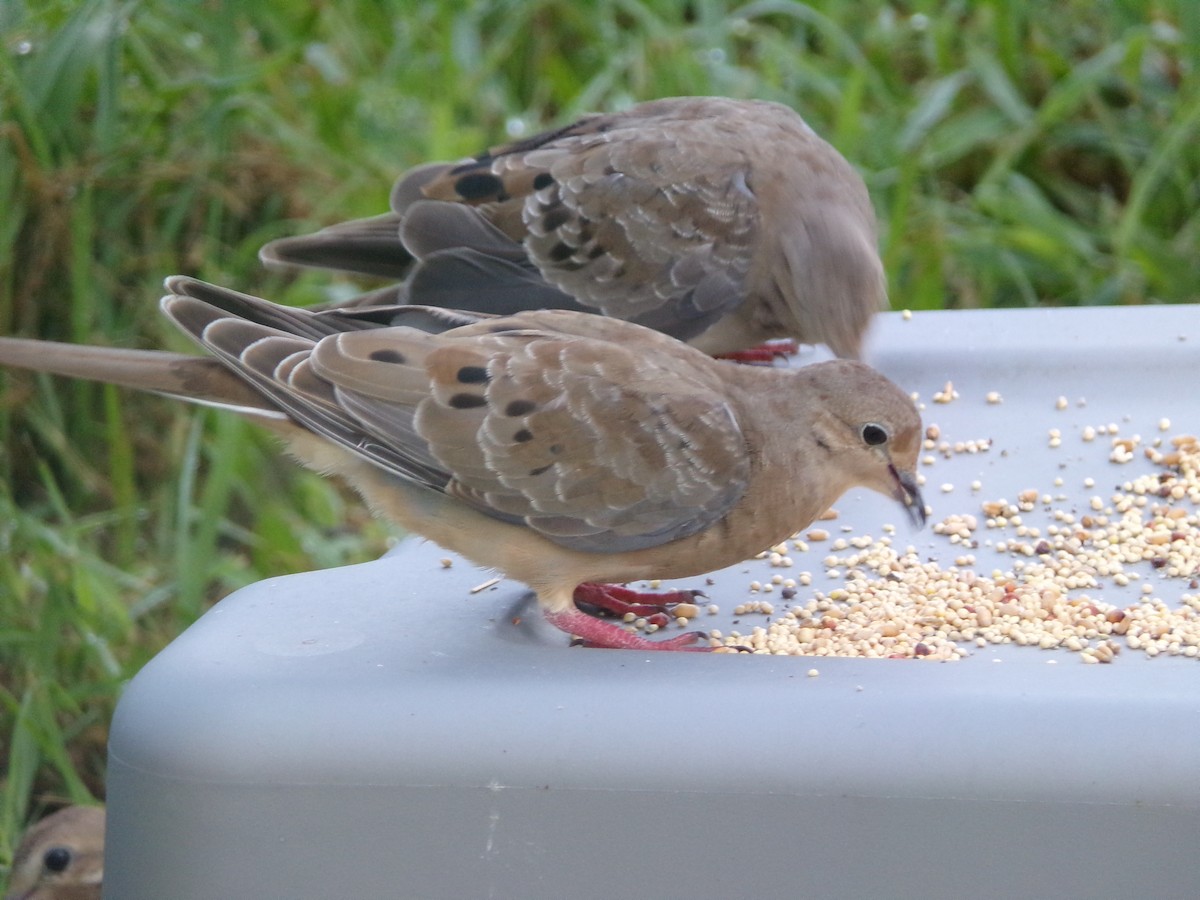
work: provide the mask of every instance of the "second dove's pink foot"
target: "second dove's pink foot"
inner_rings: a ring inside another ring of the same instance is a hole
[[[771,363],[777,358],[795,355],[799,350],[799,345],[794,339],[783,339],[767,342],[759,345],[728,353],[717,354],[717,358],[743,363]]]
[[[614,623],[601,620],[573,608],[557,612],[544,612],[546,620],[557,628],[577,638],[583,646],[600,648],[669,651],[709,652],[711,648],[706,642],[706,635],[701,632],[689,632],[664,640],[651,640],[637,635]]]

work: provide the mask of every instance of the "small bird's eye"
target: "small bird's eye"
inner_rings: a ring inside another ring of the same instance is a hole
[[[45,853],[43,857],[43,864],[46,870],[56,873],[60,873],[67,869],[71,862],[72,856],[71,851],[65,847],[58,846],[49,848]]]
[[[875,423],[868,423],[863,426],[861,434],[864,441],[868,446],[878,446],[884,444],[888,439],[888,434],[885,428]]]

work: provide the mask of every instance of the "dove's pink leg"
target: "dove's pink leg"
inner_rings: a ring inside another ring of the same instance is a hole
[[[584,646],[617,649],[705,652],[710,651],[712,647],[696,644],[706,637],[702,632],[690,632],[665,640],[653,641],[632,633],[613,623],[603,621],[573,608],[558,612],[544,612],[546,620],[555,627],[580,639]]]
[[[780,357],[795,355],[799,349],[798,343],[792,339],[783,339],[767,342],[756,346],[728,353],[717,354],[716,358],[745,363],[769,363]]]
[[[661,627],[669,622],[667,614],[676,603],[693,602],[697,596],[704,596],[702,592],[691,590],[671,591],[658,593],[640,592],[614,584],[584,583],[575,588],[574,599],[577,603],[586,603],[620,616],[630,613],[636,616],[645,616]]]

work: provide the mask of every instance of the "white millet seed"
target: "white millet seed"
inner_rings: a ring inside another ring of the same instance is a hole
[[[1108,498],[1088,497],[1089,513],[1051,508],[1058,499],[1029,488],[1019,494],[1017,503],[993,499],[980,503],[986,519],[955,513],[934,525],[933,532],[954,548],[950,567],[910,546],[902,550],[886,538],[876,541],[864,534],[837,541],[837,550],[823,558],[826,575],[842,585],[795,602],[784,614],[747,635],[722,635],[710,629],[713,646],[761,653],[817,656],[914,657],[943,660],[961,659],[971,649],[1010,644],[1033,648],[1069,650],[1090,663],[1115,663],[1121,646],[1147,654],[1200,659],[1200,591],[1184,594],[1175,609],[1157,591],[1169,581],[1197,580],[1200,564],[1200,440],[1180,434],[1144,456],[1160,470],[1128,479]],[[1001,540],[982,542],[996,552],[1013,556],[1010,569],[976,570],[974,533],[981,527],[1002,531]],[[753,599],[736,610],[772,615],[772,605]],[[800,573],[795,583],[811,586],[811,573]],[[1108,586],[1113,590],[1106,603],[1096,595]],[[1050,518],[1047,524],[1031,521],[1036,514]],[[1129,449],[1141,439],[1127,438]]]

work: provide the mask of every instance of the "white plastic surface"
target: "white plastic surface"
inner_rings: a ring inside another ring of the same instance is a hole
[[[574,648],[542,622],[524,587],[508,582],[471,594],[489,575],[458,560],[444,569],[442,549],[412,541],[373,564],[266,580],[229,596],[168,647],[132,681],[117,710],[110,741],[106,898],[460,898],[1197,896],[1200,880],[1200,660],[1122,653],[1113,665],[1084,665],[1072,654],[1009,646],[983,648],[959,662],[645,653]],[[1150,440],[1164,416],[1177,432],[1200,430],[1200,307],[1136,308],[887,314],[874,326],[868,359],[923,400],[948,441],[992,438],[988,452],[956,455],[925,470],[933,521],[1030,488],[1068,495],[1082,511],[1089,497],[1153,467],[1141,457],[1122,467],[1108,462],[1108,442],[1081,442],[1082,427],[1113,422]],[[911,531],[893,501],[856,491],[838,504],[840,525],[877,536],[884,521],[896,524],[896,538],[949,565],[955,551],[944,537]],[[762,561],[678,584],[703,588],[726,612],[697,625],[747,629],[765,617],[730,618],[750,582],[775,573]],[[1011,566],[1012,558],[977,550],[979,570]],[[1145,575],[1165,599],[1177,599],[1187,582],[1167,582]],[[929,400],[949,379],[961,398],[943,407]],[[825,548],[794,561],[820,576]],[[1134,599],[1137,584],[1101,592],[1105,600]],[[1061,429],[1062,447],[1048,448],[1048,429]]]

